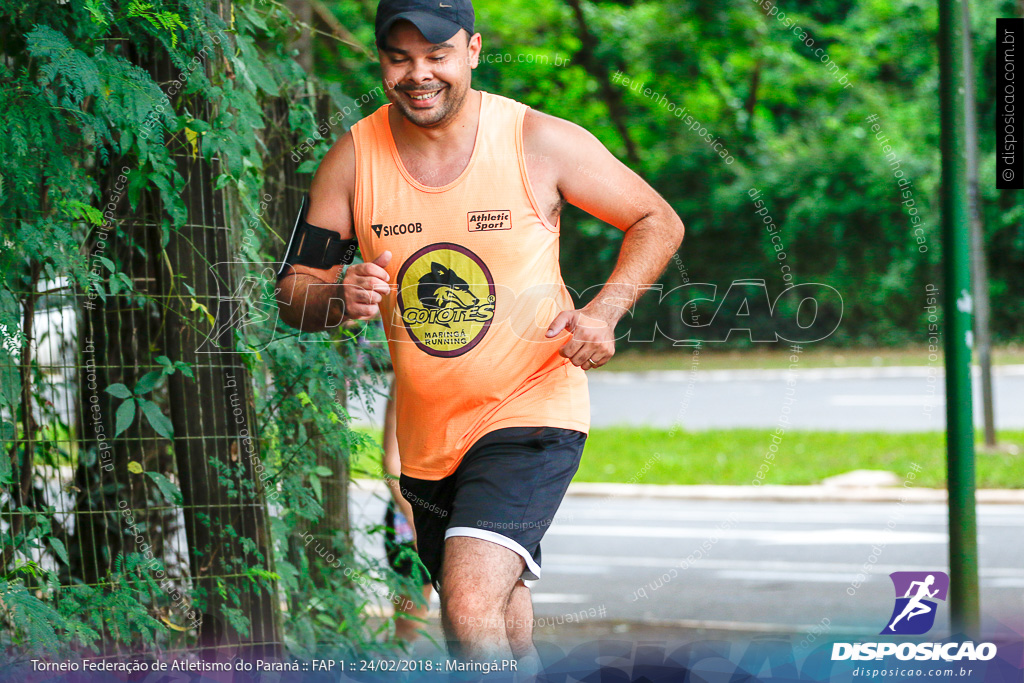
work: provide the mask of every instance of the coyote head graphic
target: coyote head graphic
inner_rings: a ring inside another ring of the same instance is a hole
[[[431,262],[431,270],[420,278],[417,290],[417,295],[424,308],[432,309],[445,308],[466,308],[477,304],[479,300],[472,293],[466,281],[458,276],[454,271],[436,262]]]

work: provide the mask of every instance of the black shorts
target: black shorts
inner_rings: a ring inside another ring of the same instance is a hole
[[[453,473],[440,480],[421,480],[402,474],[399,480],[402,495],[412,504],[420,558],[427,569],[435,589],[439,589],[445,539],[454,536],[469,536],[497,543],[519,554],[526,564],[522,579],[539,579],[541,566],[540,542],[552,520],[578,467],[587,435],[579,431],[550,427],[509,427],[489,432],[473,444]]]

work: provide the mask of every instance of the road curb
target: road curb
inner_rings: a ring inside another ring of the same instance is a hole
[[[707,500],[730,501],[813,502],[894,502],[936,504],[946,504],[948,492],[944,489],[904,487],[848,487],[816,485],[804,486],[793,485],[733,486],[703,485],[666,485],[572,482],[565,495],[575,497]],[[975,493],[978,504],[1024,504],[1024,489],[981,489]],[[357,489],[380,495],[387,495],[388,491],[382,480],[355,479]]]
[[[797,485],[728,486],[712,485],[657,485],[572,482],[566,495],[581,497],[625,497],[663,499],[719,500],[793,502],[870,502],[947,503],[947,491],[943,489],[904,487],[848,487],[816,485],[803,486]],[[981,504],[1024,504],[1024,490],[1010,489],[981,489],[976,492],[976,501]]]
[[[778,381],[793,378],[797,381],[829,381],[847,379],[879,379],[945,377],[945,370],[942,364],[921,366],[858,367],[842,368],[744,369],[725,370],[687,369],[663,370],[599,370],[588,373],[589,381],[608,383],[631,383],[641,381],[657,381],[678,383],[691,382]],[[993,365],[993,374],[997,376],[1024,376],[1024,364]],[[980,367],[972,365],[972,378],[980,378]]]

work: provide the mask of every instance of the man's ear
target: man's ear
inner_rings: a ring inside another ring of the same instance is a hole
[[[468,50],[468,55],[470,68],[473,69],[477,68],[479,61],[479,56],[481,52],[482,42],[482,37],[480,33],[476,33],[469,37]]]

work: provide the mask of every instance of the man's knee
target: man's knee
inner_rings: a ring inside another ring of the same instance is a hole
[[[505,607],[505,624],[510,640],[525,638],[529,641],[532,631],[533,619],[532,601],[530,591],[520,579],[515,586]]]
[[[505,612],[511,612],[521,611],[525,607],[532,609],[532,596],[523,579],[521,578],[516,581],[511,590],[505,603]]]
[[[456,588],[442,593],[440,597],[443,612],[450,627],[458,633],[470,633],[476,631],[504,628],[504,604],[494,600],[475,591]]]

